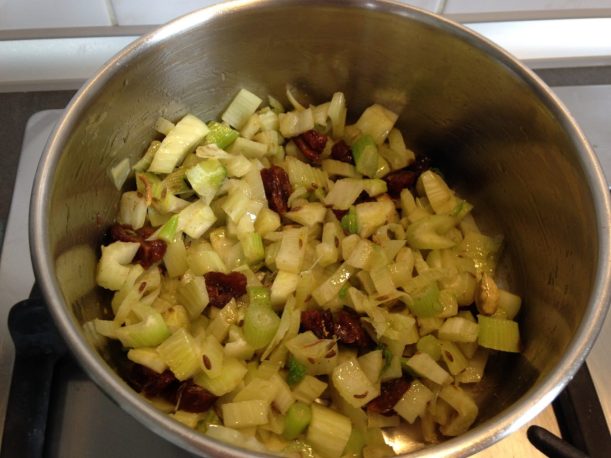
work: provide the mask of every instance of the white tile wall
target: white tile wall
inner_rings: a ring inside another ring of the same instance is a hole
[[[0,0],[0,30],[48,28],[62,28],[119,25],[155,25],[164,23],[196,9],[222,2],[227,0]],[[477,20],[512,19],[538,19],[560,17],[591,15],[598,11],[611,13],[611,0],[398,0],[398,1],[428,10],[471,21]]]
[[[446,5],[443,11],[444,14],[468,14],[491,13],[509,13],[524,12],[525,14],[535,12],[552,12],[578,10],[600,9],[611,8],[611,0],[447,0]]]
[[[175,0],[171,1],[165,0],[111,0],[117,24],[120,25],[138,25],[163,24],[177,17],[197,9],[219,3],[224,0]]]
[[[433,12],[439,12],[439,11],[443,5],[443,0],[397,0],[401,3],[407,4]]]
[[[172,1],[164,0],[110,0],[113,7],[117,25],[139,25],[162,24],[191,11],[225,1],[227,0],[176,0]],[[437,11],[442,4],[443,0],[400,0],[401,2],[432,11]]]
[[[0,29],[60,28],[69,27],[104,26],[112,25],[107,2],[106,0],[0,0]]]
[[[118,37],[98,37],[51,39],[19,40],[0,40],[0,92],[4,86],[6,91],[33,90],[50,86],[55,89],[71,89],[80,87],[84,81],[93,75],[102,64],[138,37],[131,36],[120,36]]]
[[[530,61],[545,61],[589,57],[597,57],[611,56],[611,18],[583,18],[581,19],[564,19],[533,21],[516,21],[486,22],[466,25],[494,42],[502,46],[520,59]]]

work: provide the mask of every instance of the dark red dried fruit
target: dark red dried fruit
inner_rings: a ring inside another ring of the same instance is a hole
[[[388,193],[392,196],[399,197],[401,192],[403,189],[413,187],[416,182],[419,175],[417,172],[405,169],[403,169],[390,173],[384,177],[384,180],[387,184]]]
[[[134,257],[134,261],[141,264],[145,269],[157,262],[161,261],[166,252],[167,246],[165,242],[161,240],[145,240],[155,232],[155,229],[149,226],[145,226],[135,231],[131,226],[127,225],[114,224],[110,230],[111,236],[114,241],[119,241],[135,243],[140,243],[140,247]]]
[[[137,230],[136,231],[140,237],[141,236],[144,240],[148,238],[154,233],[156,229],[151,226],[144,226]]]
[[[167,247],[166,243],[162,240],[153,240],[149,241],[143,240],[134,259],[146,269],[152,265],[162,260],[165,254]]]
[[[305,141],[310,148],[319,153],[320,153],[324,150],[327,140],[327,135],[320,133],[315,130],[309,130],[300,135],[300,139],[301,138]]]
[[[320,156],[327,142],[327,136],[314,130],[310,130],[305,132],[297,137],[293,138],[293,141],[305,157],[310,161],[316,163],[320,161]]]
[[[229,302],[233,298],[238,298],[247,293],[246,292],[247,278],[239,272],[233,272],[226,274],[219,272],[209,272],[204,274],[209,300],[209,304],[214,307],[221,308]]]
[[[177,409],[189,412],[196,413],[204,412],[210,409],[214,404],[218,398],[218,397],[214,395],[204,388],[194,383],[190,379],[181,384],[177,392]]]
[[[420,175],[425,171],[431,169],[431,160],[429,156],[419,155],[412,164],[405,168],[391,173],[385,176],[384,179],[387,182],[388,192],[391,196],[399,197],[402,189],[411,188],[415,185]]]
[[[355,163],[354,162],[351,150],[349,146],[342,140],[334,144],[331,151],[331,156],[333,159],[351,164]]]
[[[340,342],[350,345],[354,345],[362,349],[371,345],[372,343],[371,339],[361,324],[359,316],[346,310],[341,310],[334,316],[334,333]]]
[[[174,400],[176,391],[178,387],[178,381],[172,372],[168,368],[160,374],[152,372],[156,375],[151,377],[147,383],[143,387],[142,391],[146,396],[151,397],[161,396],[169,400]]]
[[[129,385],[135,390],[139,392],[141,391],[151,375],[156,373],[150,369],[146,368],[146,367],[132,362],[128,360],[126,360],[124,365],[119,368],[123,376]]]
[[[141,364],[130,364],[129,370],[126,377],[131,386],[137,391],[142,393],[146,396],[150,398],[160,397],[174,403],[176,399],[176,393],[179,387],[180,383],[176,378],[172,372],[168,369],[161,373],[158,373]]]
[[[127,225],[114,224],[110,229],[111,236],[114,241],[118,241],[136,243],[140,243],[143,239],[141,235],[135,230],[131,226]]]
[[[285,170],[278,166],[273,165],[271,168],[263,168],[260,172],[269,206],[273,210],[282,215],[283,214],[288,211],[288,199],[292,192],[292,190],[288,176]]]
[[[303,331],[311,331],[320,339],[326,339],[331,338],[334,334],[334,324],[332,315],[329,310],[306,310],[301,313],[301,327]]]
[[[393,408],[409,388],[411,383],[406,378],[398,378],[382,383],[381,386],[381,394],[367,404],[367,410],[371,412],[385,415],[386,414],[392,414]]]
[[[299,137],[295,137],[293,140],[295,144],[307,160],[314,163],[318,163],[320,160],[320,153],[316,152],[315,150],[311,149],[303,139]]]

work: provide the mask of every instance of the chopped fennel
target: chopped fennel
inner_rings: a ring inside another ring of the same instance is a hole
[[[175,126],[176,125],[164,117],[160,116],[155,123],[154,127],[156,131],[164,135],[166,137]]]
[[[173,171],[175,167],[181,163],[185,156],[194,150],[197,145],[202,141],[209,130],[205,123],[192,115],[188,114],[183,118],[169,131],[156,152],[151,164],[148,169],[149,172],[167,174]]]
[[[130,163],[128,158],[125,158],[110,169],[110,174],[112,178],[114,184],[117,190],[121,190],[131,171],[130,168]]]
[[[259,97],[245,89],[241,89],[232,101],[221,117],[222,120],[234,128],[241,129],[251,115],[255,113],[256,110],[262,101]]]
[[[205,434],[253,450],[324,457],[356,456],[377,457],[395,453],[383,440],[382,429],[418,423],[426,441],[465,433],[477,418],[478,406],[463,386],[485,379],[486,362],[498,351],[520,351],[519,325],[515,319],[524,304],[518,294],[496,287],[495,278],[503,237],[481,232],[471,211],[474,207],[457,193],[435,169],[417,170],[418,156],[400,130],[399,115],[376,103],[365,109],[352,125],[345,95],[337,91],[319,105],[301,105],[288,89],[291,110],[269,95],[269,104],[243,88],[218,120],[203,121],[189,114],[175,124],[160,117],[154,127],[165,138],[153,141],[132,168],[126,158],[110,171],[117,188],[123,188],[113,235],[113,243],[103,246],[96,273],[96,283],[114,294],[110,304],[114,317],[88,321],[85,329],[96,339],[115,339],[122,345],[126,359],[154,374],[171,373],[180,389],[169,400],[162,394],[150,396],[178,421]],[[387,383],[406,377],[410,386],[385,415],[369,409]],[[190,412],[176,402],[182,389],[204,392],[211,400],[207,412]],[[237,292],[213,279],[222,274],[243,276],[246,288]],[[416,183],[396,191],[391,173],[416,172]],[[282,168],[282,183],[265,181],[261,169]],[[124,186],[133,169],[136,189]],[[479,308],[477,318],[463,308],[474,304]],[[351,156],[341,156],[345,145]]]

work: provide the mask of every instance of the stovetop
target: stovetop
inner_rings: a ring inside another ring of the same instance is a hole
[[[70,357],[64,357],[58,364],[53,381],[44,457],[84,457],[98,458],[111,456],[117,458],[138,456],[159,457],[188,457],[192,456],[151,432],[115,405],[89,379]],[[48,110],[33,114],[27,125],[0,264],[0,382],[0,436],[3,430],[4,418],[13,363],[13,346],[6,328],[7,314],[12,305],[29,296],[34,280],[29,254],[27,235],[29,197],[37,163],[47,138],[61,114],[61,110]],[[557,93],[577,119],[598,155],[607,177],[611,177],[611,131],[608,127],[608,112],[611,105],[611,85],[554,88]],[[606,353],[611,346],[611,319],[607,319],[602,332],[587,362],[608,426],[611,427],[611,388],[607,383],[611,375],[611,361]],[[479,457],[508,456],[532,457],[541,456],[526,440],[525,427],[477,456]],[[541,425],[559,434],[554,411],[550,407],[530,423]]]

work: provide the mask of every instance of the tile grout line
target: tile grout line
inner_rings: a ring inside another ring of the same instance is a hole
[[[447,6],[448,0],[439,0],[434,12],[439,15],[443,14],[443,13]]]
[[[112,26],[117,26],[119,25],[117,19],[116,13],[114,7],[112,3],[112,0],[104,0],[109,18],[110,21]]]

